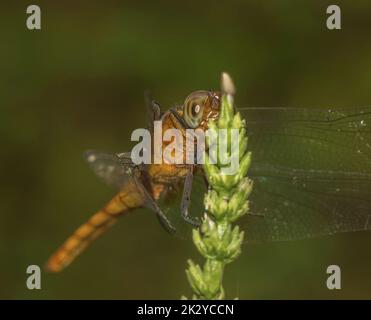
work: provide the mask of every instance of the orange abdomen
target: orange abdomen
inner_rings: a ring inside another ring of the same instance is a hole
[[[100,235],[116,222],[117,218],[133,209],[143,206],[144,201],[134,181],[130,180],[115,197],[112,198],[101,210],[96,213],[85,223],[78,228],[47,261],[46,268],[48,272],[59,272],[69,265],[82,251]]]

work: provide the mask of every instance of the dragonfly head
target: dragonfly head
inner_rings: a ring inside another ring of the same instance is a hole
[[[191,93],[185,100],[183,107],[183,116],[186,123],[189,127],[194,129],[199,128],[207,131],[208,125],[210,120],[216,120],[219,116],[221,105],[220,98],[221,100],[221,93],[214,91],[207,91],[199,90]]]

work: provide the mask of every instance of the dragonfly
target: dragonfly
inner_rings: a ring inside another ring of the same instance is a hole
[[[248,147],[252,154],[252,160],[248,175],[253,182],[253,190],[249,199],[249,211],[239,222],[246,229],[245,243],[258,243],[295,240],[330,235],[343,232],[371,230],[371,106],[360,107],[339,109],[288,108],[272,107],[253,107],[236,109],[246,120]],[[102,180],[120,190],[106,205],[75,231],[49,259],[46,266],[48,271],[57,272],[65,268],[90,244],[116,222],[118,218],[139,208],[149,208],[157,217],[163,227],[172,234],[185,234],[198,225],[204,211],[203,196],[208,187],[202,165],[182,165],[162,164],[134,165],[131,160],[130,153],[111,154],[88,150],[85,155],[88,164]],[[188,128],[207,130],[210,121],[218,119],[221,106],[221,92],[199,90],[188,95],[183,104],[163,112],[155,100],[148,100],[149,126],[153,131],[153,121],[161,119],[163,129],[174,127],[183,131]]]

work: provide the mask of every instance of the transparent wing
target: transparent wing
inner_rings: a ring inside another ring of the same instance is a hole
[[[133,168],[131,164],[130,159],[125,159],[127,158],[126,154],[117,155],[94,151],[87,151],[84,153],[84,157],[91,168],[99,178],[101,178],[106,184],[115,188],[120,189],[124,184],[132,175],[132,170]]]
[[[140,176],[140,169],[131,163],[130,153],[111,154],[94,151],[86,151],[84,156],[89,165],[99,178],[100,178],[107,184],[118,189],[122,188],[128,179],[135,179],[133,175],[136,171]],[[192,227],[183,220],[181,216],[181,202],[185,178],[173,176],[169,177],[163,176],[162,178],[164,191],[162,191],[161,198],[155,203],[167,217],[171,223],[176,229],[176,235],[182,238],[186,237],[188,238],[191,234]],[[192,217],[199,217],[203,212],[203,196],[206,190],[206,186],[203,174],[195,174],[194,176],[191,196],[190,213]],[[154,201],[151,197],[150,192],[146,191],[145,187],[141,179],[137,179],[138,191],[143,195],[143,206],[155,213]],[[164,221],[157,215],[163,227],[168,231],[168,227]]]
[[[173,181],[168,186],[169,189],[166,191],[158,202],[158,204],[176,229],[175,235],[181,238],[190,238],[193,226],[186,222],[184,220],[181,216],[181,203],[185,178],[179,178],[177,182]],[[203,172],[201,170],[197,170],[194,174],[193,179],[189,213],[192,218],[200,219],[204,212],[204,207],[203,203],[204,195],[207,190],[207,186],[205,180]]]
[[[371,229],[370,217],[371,213],[371,106],[350,109],[332,110],[277,108],[249,108],[239,110],[247,121],[247,128],[249,139],[249,148],[252,152],[253,157],[250,175],[254,182],[254,186],[250,201],[251,213],[265,216],[247,216],[245,218],[247,242],[260,242],[280,240],[292,240],[342,232]]]

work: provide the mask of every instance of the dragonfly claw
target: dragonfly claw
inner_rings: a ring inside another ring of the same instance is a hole
[[[188,223],[194,227],[198,228],[201,224],[200,220],[197,218],[193,218],[189,216],[183,216],[183,219]]]
[[[174,227],[168,219],[161,215],[157,215],[159,221],[161,225],[167,232],[171,234],[175,234],[177,229]]]

